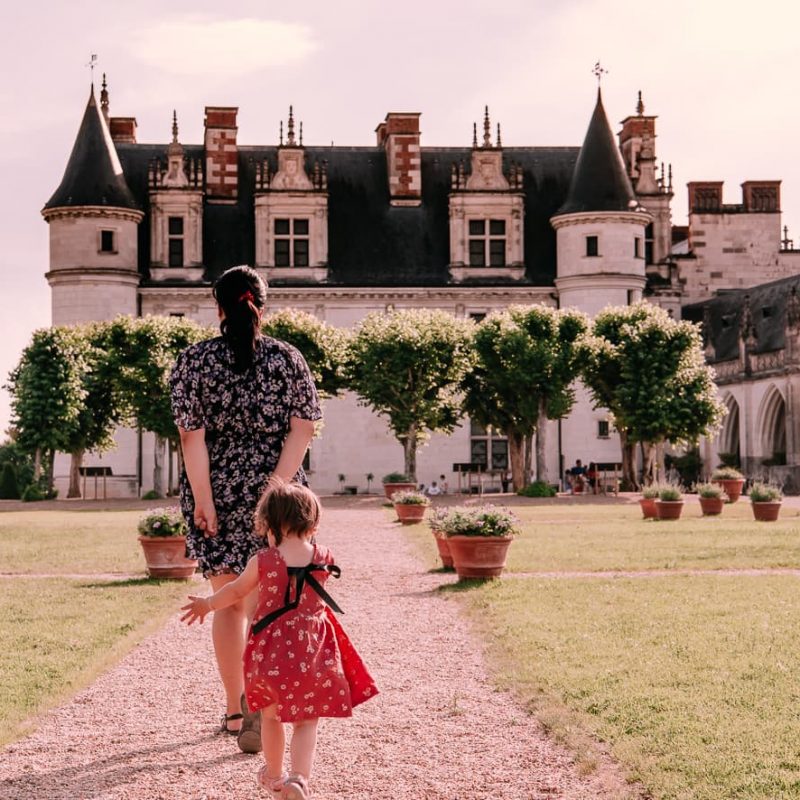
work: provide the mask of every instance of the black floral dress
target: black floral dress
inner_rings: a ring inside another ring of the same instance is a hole
[[[205,576],[242,572],[251,556],[266,544],[254,531],[254,510],[267,479],[277,464],[289,428],[290,416],[315,421],[322,416],[315,386],[305,360],[293,346],[268,337],[261,337],[257,344],[253,366],[242,375],[233,371],[233,353],[223,338],[217,337],[191,346],[180,354],[171,374],[172,407],[176,425],[187,431],[204,428],[209,457],[211,486],[218,519],[218,534],[207,538],[194,524],[194,498],[184,469],[180,481],[181,508],[188,525],[187,556],[197,559]],[[302,468],[294,479],[307,483]]]

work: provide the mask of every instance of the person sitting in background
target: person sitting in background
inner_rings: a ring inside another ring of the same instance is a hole
[[[439,475],[439,485],[441,490],[441,494],[447,494],[449,490],[449,486],[447,481],[444,475]]]
[[[590,462],[587,469],[586,477],[592,494],[598,494],[599,488],[599,471],[595,462]]]
[[[435,480],[434,480],[428,488],[426,493],[430,496],[434,496],[442,494],[442,490],[441,489]]]
[[[582,464],[581,459],[577,459],[574,466],[568,472],[571,490],[573,494],[584,493],[586,486],[586,469]]]

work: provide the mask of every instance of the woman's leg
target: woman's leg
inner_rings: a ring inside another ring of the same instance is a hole
[[[266,774],[268,778],[275,779],[283,775],[283,761],[285,750],[285,735],[283,723],[275,716],[276,709],[274,704],[261,710],[261,729],[262,749],[266,766]]]
[[[241,697],[244,689],[242,660],[245,646],[246,628],[254,611],[256,599],[256,592],[234,605],[213,612],[212,637],[219,672],[226,695],[226,715],[241,713]],[[214,593],[237,578],[236,574],[223,574],[209,578]],[[242,722],[237,720],[230,723],[230,730],[238,730]]]
[[[306,780],[310,779],[316,748],[318,718],[293,722],[293,734],[290,746],[291,773],[302,775]]]

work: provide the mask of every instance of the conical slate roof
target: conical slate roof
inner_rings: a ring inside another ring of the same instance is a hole
[[[138,210],[138,205],[126,182],[125,177],[106,123],[96,102],[93,88],[61,183],[44,208],[87,206],[105,206]]]
[[[598,88],[597,102],[576,164],[567,198],[556,215],[597,211],[627,211],[636,207],[636,199],[619,150],[614,139],[602,102],[601,94]]]

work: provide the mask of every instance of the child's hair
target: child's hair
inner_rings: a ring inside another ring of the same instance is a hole
[[[310,533],[317,527],[321,512],[321,507],[317,496],[308,488],[296,483],[286,483],[278,487],[268,489],[262,496],[255,511],[256,531],[260,536],[266,536],[268,530],[272,532],[276,545],[281,543],[285,534],[289,534],[304,537]]]

